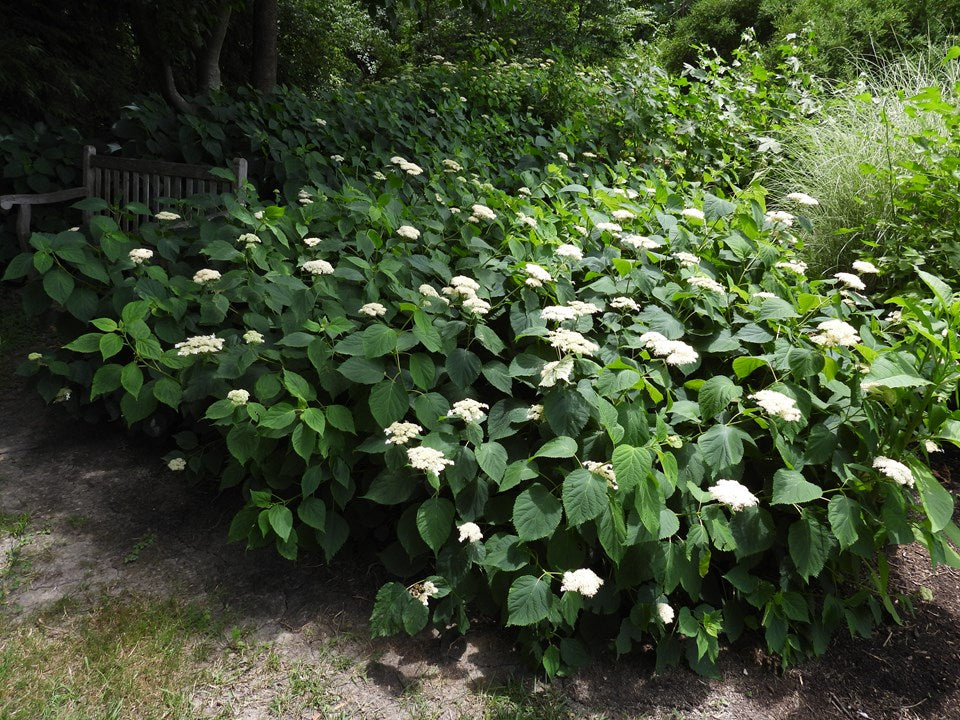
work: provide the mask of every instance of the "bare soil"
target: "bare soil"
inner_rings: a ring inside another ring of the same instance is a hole
[[[780,673],[776,663],[748,643],[723,652],[721,680],[706,680],[683,669],[655,675],[649,656],[605,660],[545,690],[514,653],[508,636],[488,626],[454,641],[425,633],[419,637],[370,640],[366,620],[381,579],[374,558],[353,547],[329,567],[310,560],[291,565],[268,550],[249,552],[224,540],[236,502],[165,468],[159,457],[169,449],[162,441],[127,435],[119,425],[95,426],[74,423],[58,406],[47,406],[9,374],[9,363],[0,383],[0,514],[29,514],[31,532],[21,539],[26,571],[18,583],[7,583],[2,612],[25,619],[62,598],[93,593],[135,593],[195,601],[246,630],[249,642],[266,643],[274,657],[271,662],[236,653],[233,667],[221,668],[220,681],[197,690],[197,715],[222,713],[241,718],[451,718],[484,716],[484,691],[512,680],[532,693],[547,692],[565,708],[562,717],[794,720],[960,720],[960,573],[948,568],[932,569],[924,550],[915,546],[897,548],[890,554],[897,587],[915,595],[915,614],[906,616],[905,625],[884,627],[870,640],[840,638],[825,657]],[[298,691],[290,685],[291,670],[299,665],[322,669],[328,699],[322,707],[284,709],[280,699]],[[930,602],[919,598],[921,586],[933,593]]]

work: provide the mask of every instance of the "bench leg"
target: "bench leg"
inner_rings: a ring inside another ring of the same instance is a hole
[[[31,206],[28,204],[20,204],[16,224],[16,232],[20,247],[21,252],[26,252],[29,250],[28,241],[30,236],[31,212]]]

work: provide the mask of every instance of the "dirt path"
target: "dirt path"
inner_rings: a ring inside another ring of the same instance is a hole
[[[934,599],[915,602],[917,611],[905,626],[884,628],[870,641],[842,639],[826,657],[780,674],[749,647],[725,653],[722,681],[708,681],[683,670],[654,676],[648,658],[603,662],[544,691],[528,676],[505,636],[483,628],[451,643],[432,636],[370,641],[365,622],[379,582],[373,559],[355,552],[326,567],[308,562],[293,566],[268,551],[247,552],[224,541],[233,506],[203,486],[191,486],[183,475],[167,471],[159,458],[168,449],[156,441],[126,436],[119,427],[73,424],[57,406],[46,407],[15,380],[5,380],[0,407],[0,514],[29,516],[29,530],[15,540],[23,571],[7,584],[2,612],[22,623],[65,597],[128,593],[151,597],[175,597],[200,604],[232,626],[242,626],[248,653],[226,649],[218,656],[215,680],[197,687],[193,701],[197,715],[245,718],[428,718],[493,717],[803,720],[959,719],[960,715],[960,573],[945,568],[932,572],[922,550],[900,547],[894,560],[898,584],[915,592],[928,587]],[[522,686],[538,711],[503,710],[494,691],[511,677]],[[0,538],[0,558],[10,558],[14,538]],[[308,670],[315,682],[306,689],[303,679]],[[224,649],[232,644],[225,630]]]

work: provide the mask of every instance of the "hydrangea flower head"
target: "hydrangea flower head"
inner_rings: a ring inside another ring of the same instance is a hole
[[[749,398],[755,400],[760,407],[769,414],[789,422],[795,422],[801,420],[803,416],[794,399],[782,393],[771,390],[761,390],[753,394],[749,395]]]
[[[594,597],[604,583],[604,581],[591,570],[586,568],[582,568],[574,571],[568,571],[564,572],[561,586],[561,592],[573,592],[578,593],[586,597]]]
[[[467,542],[471,543],[480,541],[484,538],[482,532],[479,526],[473,522],[467,522],[458,526],[459,534],[459,542],[463,543]]]
[[[751,493],[749,489],[735,480],[722,479],[708,489],[709,494],[717,501],[730,507],[731,511],[736,512],[748,507],[759,505],[759,499]]]
[[[236,406],[241,406],[246,405],[250,397],[250,393],[244,389],[236,389],[228,392],[227,395],[227,399]]]
[[[215,269],[204,268],[196,272],[193,277],[193,282],[201,285],[215,282],[221,278],[221,273]]]
[[[386,307],[380,303],[376,302],[367,303],[362,306],[359,311],[361,313],[373,317],[377,317],[385,315],[387,311]]]
[[[913,474],[909,467],[900,462],[883,456],[880,456],[874,459],[872,466],[882,474],[901,485],[908,487],[914,487],[915,482]]]
[[[316,276],[333,274],[334,270],[333,266],[327,261],[318,259],[304,262],[301,267],[305,271]]]

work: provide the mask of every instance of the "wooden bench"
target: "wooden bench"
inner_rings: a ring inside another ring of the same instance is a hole
[[[16,234],[22,250],[26,250],[31,231],[31,207],[87,198],[101,198],[114,208],[130,203],[142,203],[154,214],[167,207],[167,203],[200,194],[218,194],[231,191],[240,195],[247,180],[247,161],[242,158],[234,159],[230,167],[237,182],[232,182],[211,173],[212,167],[152,160],[97,155],[94,146],[85,146],[82,160],[83,186],[53,192],[36,194],[16,194],[0,196],[0,210],[7,211],[19,206],[16,224]],[[142,215],[124,216],[120,228],[125,232],[136,231],[144,220]],[[83,223],[88,223],[94,212],[84,210]]]

